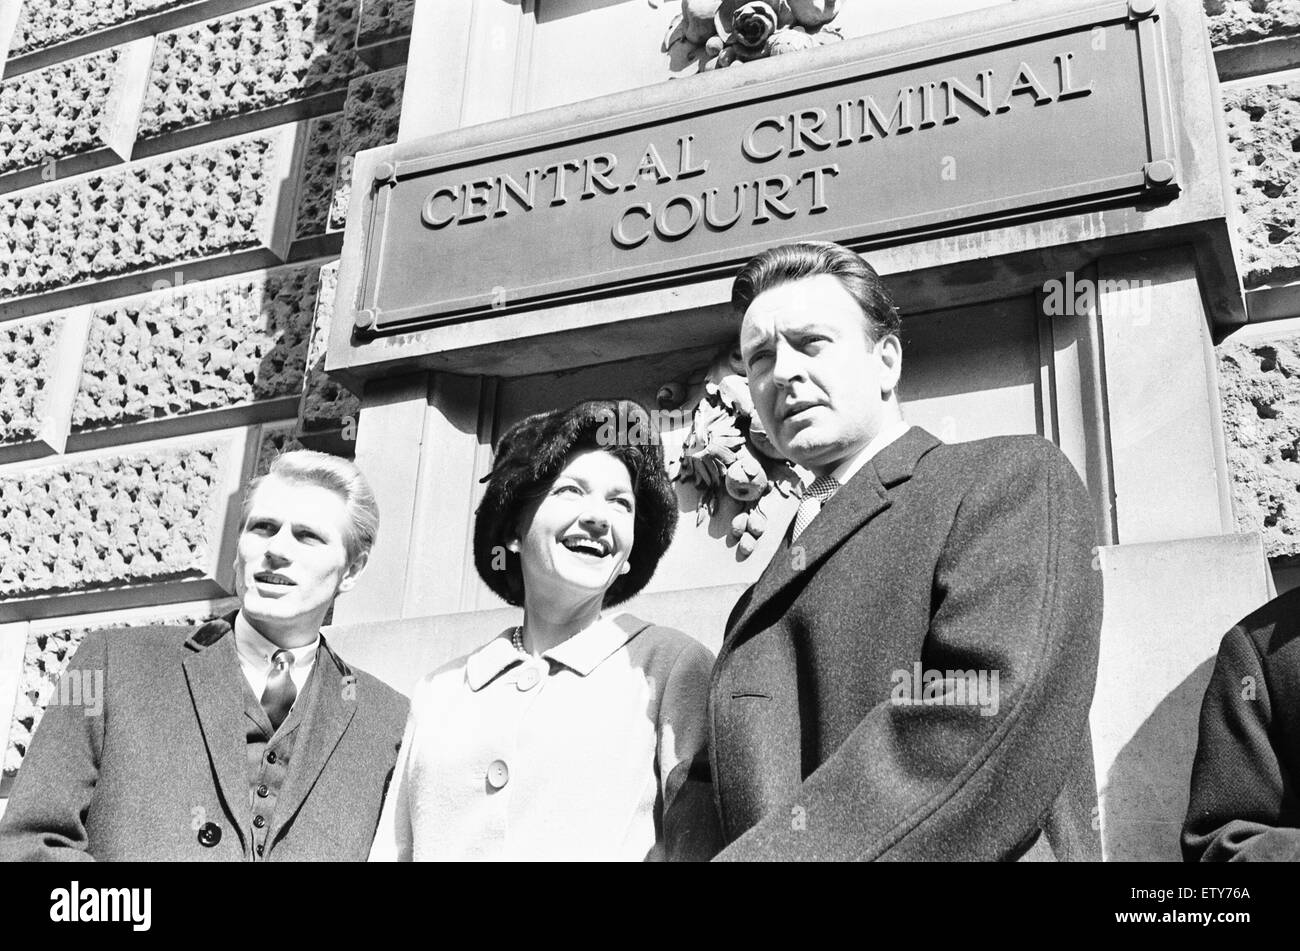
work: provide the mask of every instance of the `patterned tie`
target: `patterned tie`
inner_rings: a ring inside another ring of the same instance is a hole
[[[824,476],[815,479],[806,489],[796,514],[792,537],[792,541],[798,538],[819,513],[826,500],[828,500],[841,485],[833,477]]]
[[[271,670],[261,699],[261,703],[273,726],[277,730],[288,714],[296,698],[296,688],[291,677],[291,671],[294,659],[290,651],[280,648],[272,656]]]

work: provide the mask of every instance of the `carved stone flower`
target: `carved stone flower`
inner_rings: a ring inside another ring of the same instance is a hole
[[[749,0],[745,3],[734,0],[724,0],[715,16],[715,23],[718,33],[728,44],[737,48],[739,58],[749,59],[746,53],[761,53],[768,39],[779,27],[791,25],[794,21],[787,0]]]
[[[795,52],[811,48],[817,44],[816,39],[798,26],[779,30],[772,34],[766,45],[766,54],[772,56]]]
[[[702,44],[715,34],[714,18],[723,0],[682,0],[682,21],[685,37],[691,43]]]
[[[794,20],[801,26],[812,32],[834,19],[838,14],[843,4],[843,0],[788,0]]]

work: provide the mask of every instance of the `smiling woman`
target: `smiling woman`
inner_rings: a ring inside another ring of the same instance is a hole
[[[532,415],[511,428],[501,440],[475,527],[475,566],[490,588],[510,604],[524,606],[523,623],[429,675],[417,686],[396,772],[371,855],[371,859],[708,859],[721,843],[708,774],[705,709],[712,655],[687,634],[606,609],[633,597],[648,582],[673,536],[678,510],[657,443],[643,439],[625,444],[601,439],[611,417],[645,419],[647,411],[630,401],[588,401],[566,410]]]

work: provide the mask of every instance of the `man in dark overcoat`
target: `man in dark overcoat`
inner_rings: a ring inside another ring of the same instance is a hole
[[[1097,801],[1088,717],[1094,691],[1102,602],[1090,498],[1071,464],[1055,446],[1038,436],[1010,436],[949,445],[903,420],[897,396],[903,358],[898,315],[875,271],[858,255],[836,244],[806,243],[775,248],[748,262],[733,284],[733,307],[743,317],[739,341],[757,413],[775,447],[811,473],[798,513],[766,570],[734,607],[714,671],[710,698],[712,777],[728,846],[720,859],[981,860],[1100,858]]]

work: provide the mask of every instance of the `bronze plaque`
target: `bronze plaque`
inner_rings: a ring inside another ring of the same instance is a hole
[[[676,102],[631,109],[626,95],[554,111],[569,120],[543,126],[536,115],[435,137],[389,150],[406,158],[378,163],[372,188],[361,203],[365,241],[355,326],[362,335],[385,334],[581,297],[603,295],[728,272],[762,248],[802,238],[836,240],[858,248],[981,229],[1000,222],[1128,202],[1153,192],[1167,199],[1177,189],[1160,17],[1153,1],[1097,6],[887,57],[853,59],[854,40],[842,44],[828,67],[818,64],[831,47],[805,55],[806,73],[719,89],[709,76],[675,82]]]

